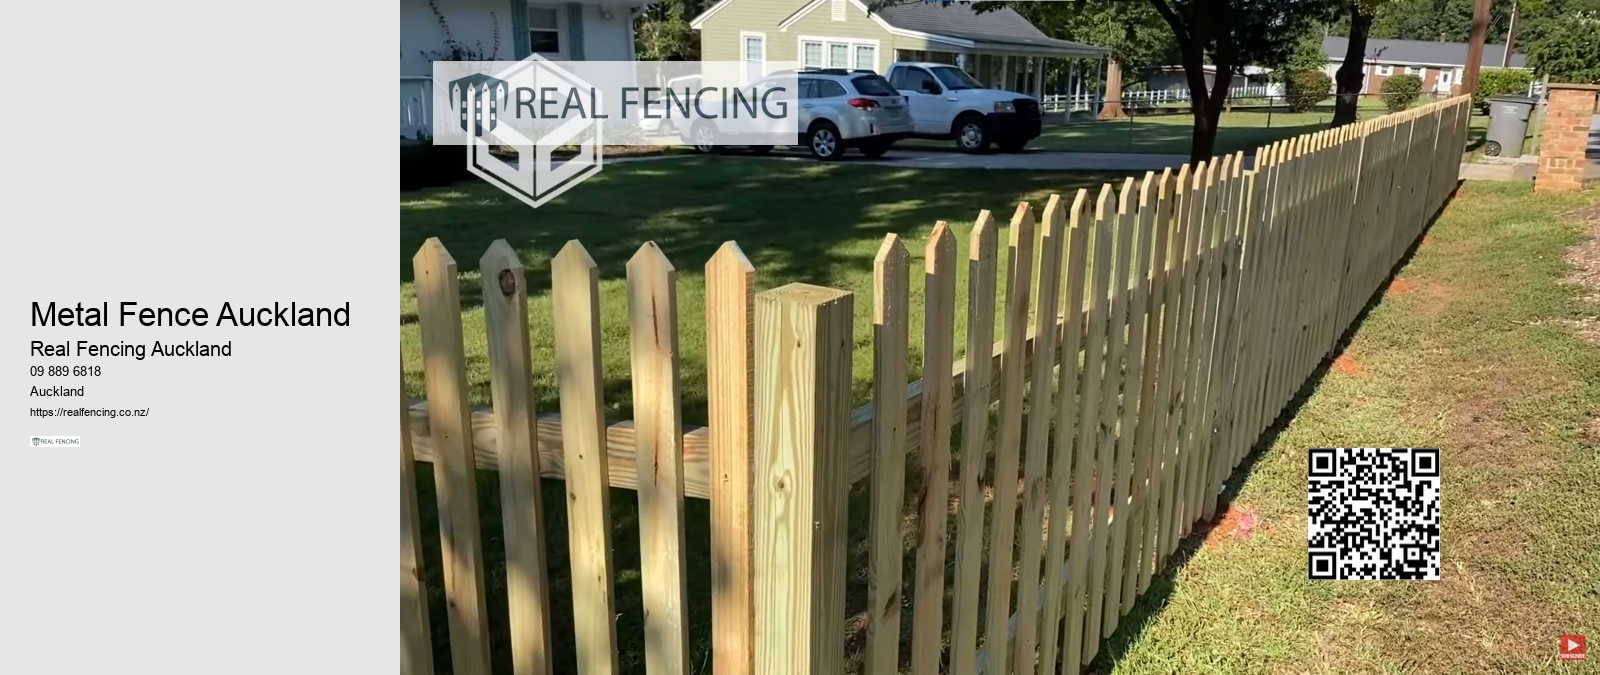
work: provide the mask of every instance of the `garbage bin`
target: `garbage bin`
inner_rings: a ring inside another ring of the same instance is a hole
[[[1536,103],[1535,99],[1523,96],[1501,96],[1490,99],[1490,122],[1487,130],[1484,154],[1491,157],[1520,157],[1531,110]]]

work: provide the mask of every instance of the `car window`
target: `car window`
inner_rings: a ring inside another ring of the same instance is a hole
[[[824,98],[844,96],[846,93],[842,85],[835,81],[829,80],[816,80],[817,92],[817,97]]]
[[[925,70],[921,68],[904,67],[895,70],[893,74],[892,85],[897,90],[925,91],[930,88],[936,91],[940,89],[932,76]]]
[[[870,96],[894,96],[898,94],[888,81],[877,75],[864,75],[851,79],[852,84],[860,94]]]
[[[799,78],[799,93],[798,97],[801,99],[809,99],[817,97],[816,90],[816,80],[812,78]]]
[[[952,90],[971,89],[980,89],[984,87],[971,76],[958,68],[945,66],[932,69],[934,73],[945,87]]]

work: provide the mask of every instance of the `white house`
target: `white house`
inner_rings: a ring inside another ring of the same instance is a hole
[[[647,2],[643,0],[565,2],[516,0],[400,0],[400,44],[401,50],[400,123],[402,139],[414,139],[426,134],[431,124],[430,109],[432,60],[452,58],[452,43],[458,53],[463,51],[473,60],[518,60],[534,53],[558,60],[634,60],[633,20]]]

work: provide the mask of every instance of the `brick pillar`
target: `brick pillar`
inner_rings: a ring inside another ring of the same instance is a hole
[[[1582,188],[1591,117],[1594,113],[1596,96],[1600,94],[1600,85],[1550,83],[1549,105],[1539,152],[1539,164],[1536,182],[1536,192],[1575,192]]]

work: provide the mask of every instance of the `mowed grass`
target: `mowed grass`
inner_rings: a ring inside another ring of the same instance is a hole
[[[541,412],[557,409],[553,363],[553,314],[549,293],[551,259],[569,239],[580,239],[598,266],[607,415],[622,420],[631,415],[625,263],[645,241],[656,241],[677,268],[681,365],[685,424],[704,424],[704,263],[724,241],[736,240],[754,265],[759,290],[801,281],[855,292],[855,399],[865,402],[869,391],[873,261],[886,233],[900,234],[911,255],[913,270],[920,270],[929,232],[937,221],[946,220],[957,236],[962,257],[958,288],[965,288],[967,236],[979,210],[990,209],[1004,229],[1019,201],[1030,201],[1037,216],[1052,192],[1070,199],[1077,189],[1123,179],[1127,174],[903,169],[724,156],[686,158],[616,164],[546,206],[534,210],[485,183],[474,181],[401,195],[401,340],[407,396],[421,398],[421,346],[410,258],[427,237],[438,236],[455,256],[461,273],[462,314],[471,401],[482,406],[489,402],[487,352],[477,259],[492,241],[504,237],[518,251],[528,274],[535,388]],[[912,336],[921,336],[922,282],[916,272],[911,295]],[[910,372],[920,372],[921,350],[913,345]],[[1000,231],[1002,276],[1006,231]],[[957,315],[965,317],[964,293]],[[955,335],[964,336],[964,321]]]
[[[1345,361],[1302,389],[1300,406],[1229,482],[1233,515],[1206,537],[1185,543],[1177,570],[1161,575],[1092,668],[1096,672],[1578,672],[1579,664],[1557,664],[1557,639],[1562,634],[1600,635],[1600,347],[1576,338],[1571,322],[1600,312],[1578,289],[1562,282],[1569,269],[1562,256],[1581,236],[1574,210],[1587,206],[1591,218],[1600,218],[1600,191],[1574,196],[1534,195],[1527,183],[1468,183],[1344,348]],[[1331,446],[1439,447],[1442,459],[1442,580],[1435,582],[1315,582],[1306,580],[1306,448]],[[1245,512],[1257,515],[1259,524],[1246,536],[1233,525]]]

